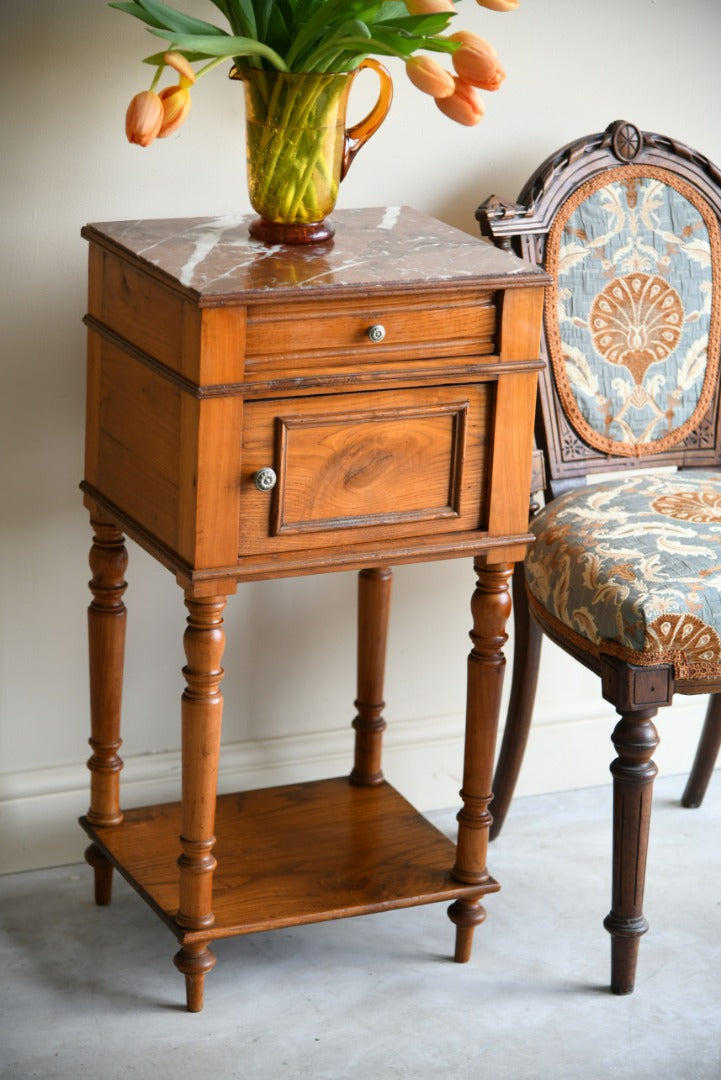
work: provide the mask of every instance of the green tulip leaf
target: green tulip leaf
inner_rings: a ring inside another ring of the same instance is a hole
[[[254,5],[252,0],[211,0],[225,15],[235,35],[253,37],[258,38]]]
[[[275,0],[255,0],[254,6],[258,39],[266,40],[269,25],[272,11],[275,5]]]
[[[209,53],[195,52],[183,49],[176,50],[191,64],[212,59],[214,58]],[[155,67],[165,66],[165,56],[168,51],[167,49],[147,57],[143,58],[142,62],[148,65]]]
[[[158,36],[169,38],[172,46],[182,52],[186,49],[204,54],[208,57],[220,58],[238,56],[256,56],[269,60],[271,64],[279,70],[287,70],[287,66],[281,57],[267,45],[254,39],[246,37],[225,35],[221,37],[176,33],[171,34],[157,29],[151,29],[150,32]]]
[[[221,35],[228,36],[227,32],[211,24],[181,13],[158,0],[137,0],[138,4],[149,14],[160,22],[166,29],[185,34]]]
[[[366,23],[358,19],[357,19],[343,26],[343,34],[356,35],[361,37],[365,37],[369,39],[372,37],[371,31]]]
[[[138,3],[132,2],[111,2],[108,6],[132,15],[149,25],[160,29],[164,29],[164,24],[160,22],[147,13]]]
[[[400,33],[409,33],[415,36],[426,37],[439,33],[446,29],[455,16],[455,12],[444,12],[425,15],[411,16],[389,19],[376,19],[375,26],[395,30]]]

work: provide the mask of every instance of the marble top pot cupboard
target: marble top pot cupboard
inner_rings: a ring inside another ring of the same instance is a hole
[[[473,930],[485,917],[482,898],[499,887],[486,868],[491,781],[513,563],[525,552],[539,343],[545,273],[486,243],[405,207],[338,211],[335,240],[327,245],[270,247],[248,238],[248,221],[209,218],[102,223],[82,229],[89,246],[88,371],[84,497],[94,530],[89,628],[91,727],[91,803],[81,824],[89,835],[97,903],[109,903],[115,867],[178,938],[177,967],[185,977],[188,1010],[201,1010],[205,976],[216,960],[208,945],[229,936],[448,900],[459,962],[469,960]],[[227,599],[242,582],[358,569],[358,663],[353,766],[348,776],[215,797],[221,747],[223,614]],[[456,845],[441,834],[384,780],[381,767],[384,656],[393,564],[473,556],[475,569],[463,776]],[[120,719],[125,623],[126,534],[172,572],[186,597],[184,691],[181,698],[182,782],[179,802],[121,811]]]

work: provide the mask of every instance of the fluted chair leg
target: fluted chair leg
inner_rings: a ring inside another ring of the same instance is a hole
[[[684,807],[696,808],[701,805],[721,747],[721,694],[710,695],[704,725],[694,761],[681,801]]]
[[[513,578],[514,652],[512,679],[506,723],[492,786],[494,796],[490,808],[493,820],[490,830],[490,840],[494,839],[499,835],[511,801],[520,771],[530,728],[535,700],[543,632],[530,613],[525,588],[524,564],[520,563],[515,566]]]

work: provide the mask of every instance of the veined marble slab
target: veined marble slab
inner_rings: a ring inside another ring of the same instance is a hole
[[[253,216],[233,216],[106,222],[85,226],[82,236],[121,249],[146,264],[150,264],[204,304],[220,303],[252,293],[257,300],[259,292],[301,288],[310,292],[364,287],[370,290],[410,287],[422,282],[441,287],[454,281],[465,282],[502,278],[507,287],[509,273],[524,281],[544,276],[542,271],[481,239],[476,238],[405,206],[339,210],[331,217],[336,230],[333,240],[315,245],[268,245],[250,238],[247,230]]]

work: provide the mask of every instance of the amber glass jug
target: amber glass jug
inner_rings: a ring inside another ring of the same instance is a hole
[[[374,58],[366,58],[352,72],[336,73],[281,72],[256,68],[233,69],[232,77],[243,80],[246,106],[246,150],[249,193],[251,204],[259,217],[251,223],[250,233],[254,238],[271,243],[316,243],[330,239],[335,232],[326,219],[335,206],[340,184],[359,149],[379,127],[387,114],[392,98],[392,81],[386,69]],[[374,70],[380,79],[379,97],[366,117],[346,130],[346,110],[352,84],[358,73],[367,68]]]

